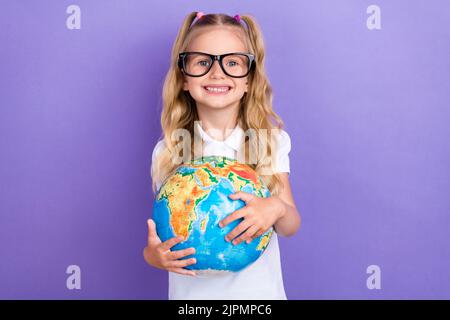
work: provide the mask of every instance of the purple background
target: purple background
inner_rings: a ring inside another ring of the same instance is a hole
[[[253,14],[261,24],[267,47],[267,68],[274,91],[274,108],[282,116],[292,140],[291,165],[291,183],[303,221],[301,231],[291,238],[280,238],[286,292],[289,299],[380,298],[450,298],[450,155],[449,130],[450,5],[448,1],[222,1],[50,1],[1,1],[0,15],[0,298],[76,299],[80,298],[163,299],[167,298],[167,273],[147,266],[141,255],[147,236],[146,220],[151,214],[153,197],[149,172],[152,150],[160,134],[161,91],[172,44],[184,16],[191,11]],[[72,264],[81,266],[81,290],[67,290],[65,269]],[[81,6],[81,30],[67,30],[66,9],[71,3]],[[366,267],[373,264],[381,266],[381,291],[366,288]],[[368,30],[366,8],[373,3],[381,7],[381,30]]]

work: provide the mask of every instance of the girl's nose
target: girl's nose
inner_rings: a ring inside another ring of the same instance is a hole
[[[213,63],[213,64],[210,71],[211,75],[217,76],[221,76],[224,77],[225,75],[219,64],[219,63],[216,59]]]

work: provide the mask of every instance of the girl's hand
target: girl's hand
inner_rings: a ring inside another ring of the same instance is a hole
[[[157,235],[154,221],[151,219],[147,220],[148,225],[148,243],[143,252],[144,258],[148,264],[161,269],[185,275],[195,276],[196,272],[182,268],[197,263],[195,258],[180,260],[179,259],[195,253],[195,249],[193,247],[181,250],[171,251],[170,249],[179,242],[183,241],[183,237],[180,236],[171,238],[163,243]]]
[[[283,216],[286,211],[286,208],[282,200],[276,196],[271,196],[267,198],[261,198],[249,193],[240,191],[228,196],[234,200],[239,199],[243,200],[246,204],[244,207],[235,211],[225,218],[219,223],[219,227],[223,227],[235,220],[241,218],[245,219],[233,229],[226,237],[226,241],[230,241],[233,240],[232,244],[236,245],[244,241],[248,243],[263,234],[274,225],[277,220]]]

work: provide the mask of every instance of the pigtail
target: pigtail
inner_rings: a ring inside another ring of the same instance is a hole
[[[190,28],[197,15],[197,12],[190,12],[185,18],[180,29],[179,30],[177,35],[176,40],[173,45],[172,50],[171,57],[172,61],[172,65],[175,66],[177,65],[179,50],[182,46],[186,38]]]
[[[255,19],[249,15],[244,15],[239,18],[246,23],[247,31],[251,45],[255,50],[257,66],[264,66],[265,55],[263,35],[259,26]]]

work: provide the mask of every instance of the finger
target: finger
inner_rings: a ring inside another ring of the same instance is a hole
[[[148,244],[152,244],[159,243],[161,242],[157,234],[156,229],[155,223],[152,219],[148,219],[147,221],[148,227]]]
[[[181,268],[169,268],[168,271],[178,273],[184,275],[196,276],[196,272],[194,271]]]
[[[222,229],[224,227],[235,220],[239,219],[244,217],[249,213],[248,208],[244,207],[243,208],[236,210],[229,215],[220,222],[219,225]]]
[[[265,231],[263,229],[259,229],[251,238],[252,239],[249,239],[245,242],[249,243],[253,240],[259,237],[263,234],[264,234]]]
[[[163,250],[169,250],[174,246],[179,243],[183,241],[185,239],[181,236],[177,236],[172,238],[160,244],[160,248]]]
[[[232,199],[235,200],[239,199],[243,201],[247,204],[253,200],[254,200],[255,196],[254,194],[249,193],[241,191],[239,191],[235,193],[228,196]]]
[[[178,250],[172,251],[167,255],[168,259],[173,260],[177,260],[186,256],[191,255],[195,253],[195,248],[191,247],[191,248],[184,249],[182,250]]]
[[[251,239],[252,236],[258,231],[259,227],[254,225],[250,227],[246,230],[246,231],[234,240],[233,239],[233,244],[236,245],[237,245],[244,241]]]
[[[225,238],[226,241],[230,241],[234,239],[234,238],[238,236],[248,228],[251,226],[251,223],[245,220],[244,220],[233,229]]]
[[[191,259],[178,260],[174,260],[167,262],[167,268],[182,268],[196,263],[197,262],[195,258],[189,258]]]

